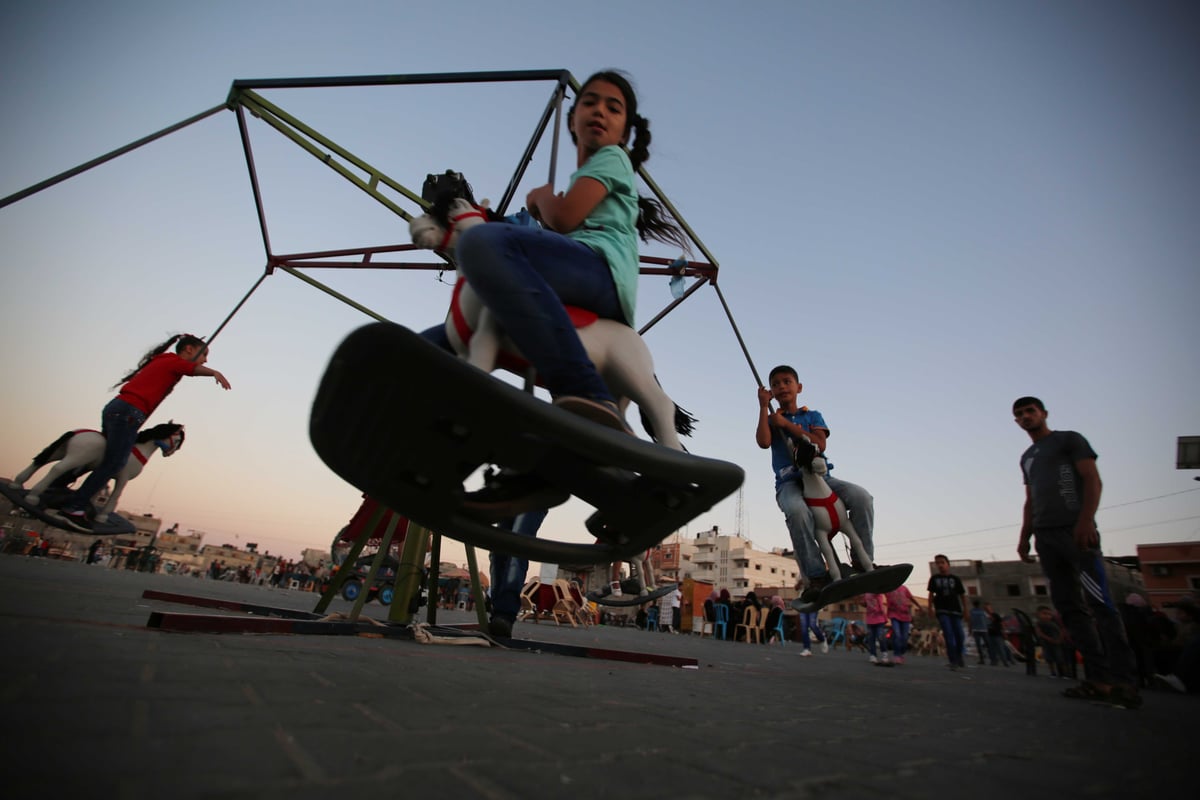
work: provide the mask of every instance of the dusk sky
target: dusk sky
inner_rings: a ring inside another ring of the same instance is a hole
[[[1132,555],[1137,544],[1200,539],[1200,472],[1175,469],[1176,437],[1200,434],[1200,267],[1200,17],[1187,2],[689,2],[529,3],[40,2],[18,1],[0,9],[0,198],[223,103],[235,79],[568,68],[578,80],[609,66],[630,72],[654,137],[647,169],[720,264],[720,285],[762,379],[776,363],[794,364],[805,387],[801,402],[825,414],[835,474],[875,494],[877,561],[917,563],[911,585],[923,591],[930,558],[1013,560],[1024,496],[1017,460],[1029,440],[1011,419],[1011,401],[1028,393],[1045,400],[1052,428],[1080,430],[1097,450],[1104,489],[1098,521],[1108,555]],[[97,426],[111,387],[151,347],[177,331],[209,336],[260,277],[266,260],[234,114],[228,110],[0,210],[0,371],[5,377],[0,474],[10,477],[64,430]],[[359,493],[324,468],[306,438],[310,403],[332,349],[367,317],[286,274],[267,278],[213,344],[209,363],[233,383],[226,393],[209,379],[185,379],[148,422],[183,421],[188,441],[169,461],[157,457],[127,489],[121,506],[205,533],[207,544],[247,544],[295,558],[304,547],[325,547],[358,507]],[[263,91],[263,96],[414,190],[429,171],[463,170],[481,198],[501,196],[553,86],[528,84]],[[714,291],[706,286],[646,335],[663,387],[700,420],[690,451],[739,463],[746,471],[742,532],[760,549],[791,546],[774,497],[769,453],[755,446],[756,382]],[[407,224],[257,119],[248,120],[275,252],[408,243]],[[318,270],[312,277],[399,323],[419,330],[443,319],[451,288],[433,272]],[[550,514],[543,536],[589,543],[578,501]],[[665,278],[641,279],[639,325],[672,300]],[[679,533],[740,528],[734,496]],[[548,147],[538,151],[517,197],[548,179]],[[556,183],[562,188],[573,165],[562,160]]]

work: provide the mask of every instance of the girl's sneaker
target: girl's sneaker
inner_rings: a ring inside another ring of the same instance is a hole
[[[810,649],[806,648],[801,651],[800,656],[803,657],[811,657],[812,653]]]
[[[906,662],[904,656],[895,656],[894,663],[898,665],[902,665]]]
[[[597,400],[578,396],[566,395],[558,397],[553,400],[553,405],[601,425],[632,435],[632,430],[628,427],[615,402],[608,400]]]
[[[827,654],[829,651],[829,645],[827,641],[821,641],[821,652]]]
[[[49,509],[45,513],[56,520],[63,523],[72,529],[79,532],[86,533],[93,533],[93,523],[88,517],[85,511],[79,510]]]
[[[878,662],[878,658],[874,655],[870,655],[869,658],[869,662],[873,664],[879,663]]]

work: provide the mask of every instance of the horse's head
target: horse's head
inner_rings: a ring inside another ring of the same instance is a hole
[[[470,228],[488,221],[487,211],[475,205],[465,198],[455,197],[437,201],[429,212],[412,220],[409,227],[413,243],[419,247],[434,250],[453,260],[455,247],[460,234]]]
[[[793,440],[794,448],[794,464],[799,469],[806,469],[815,474],[820,475],[826,474],[828,470],[825,458],[812,441],[805,436]]]
[[[138,434],[137,442],[153,441],[161,450],[164,457],[169,457],[179,450],[185,440],[184,425],[170,421],[145,430]]]

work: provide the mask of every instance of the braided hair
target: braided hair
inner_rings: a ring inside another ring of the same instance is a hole
[[[581,86],[580,95],[587,86],[596,81],[605,81],[617,87],[624,97],[626,109],[626,127],[623,133],[628,146],[628,155],[635,172],[649,157],[649,146],[652,139],[648,120],[637,113],[637,97],[630,80],[623,72],[609,69],[598,72],[590,76]],[[690,245],[678,223],[671,219],[665,207],[656,199],[639,195],[637,228],[640,238],[644,241],[655,239],[664,243],[677,245],[686,251],[690,251]],[[571,124],[579,96],[568,111],[568,124],[573,142],[578,143]]]
[[[190,334],[176,334],[161,344],[147,352],[138,363],[137,367],[117,381],[111,388],[117,388],[130,380],[154,358],[168,350],[171,346],[175,344],[175,352],[180,353],[184,348],[204,345],[203,339]]]

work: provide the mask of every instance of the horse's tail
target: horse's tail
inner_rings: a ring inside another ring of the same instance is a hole
[[[675,429],[678,434],[690,437],[698,420],[689,411],[674,403],[675,413]],[[639,414],[642,426],[653,441],[659,442],[659,438],[656,433],[652,421],[645,411],[639,405]]]
[[[45,448],[33,458],[33,463],[39,467],[56,460],[61,459],[62,455],[58,454],[60,449],[65,450],[66,445],[71,438],[75,436],[76,431],[69,431],[61,435],[61,436]]]
[[[694,430],[694,426],[699,421],[689,412],[675,403],[675,424],[676,432],[683,436],[691,436]]]

